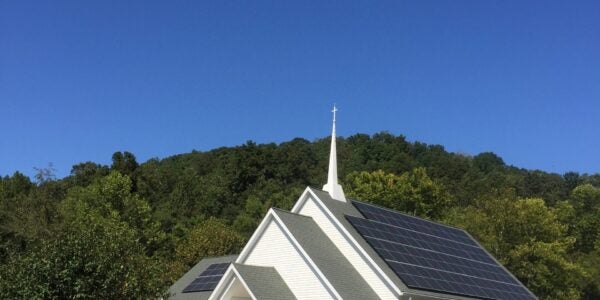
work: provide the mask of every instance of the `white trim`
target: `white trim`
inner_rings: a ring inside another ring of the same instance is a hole
[[[263,219],[259,226],[241,252],[235,262],[238,263],[243,264],[251,252],[270,223],[270,221],[275,221],[275,223],[282,231],[286,237],[292,242],[292,246],[299,252],[302,258],[308,265],[311,270],[317,275],[317,279],[325,286],[325,288],[334,299],[343,299],[337,291],[302,247],[300,243],[295,238],[272,208],[271,207]]]
[[[250,253],[266,229],[270,221],[273,217],[273,210],[271,207],[259,225],[236,259],[236,263],[242,264]]]
[[[243,285],[248,293],[252,298],[253,300],[257,300],[257,299],[254,295],[251,290],[248,286],[247,284],[243,279],[241,275],[240,275],[238,270],[236,269],[234,265],[232,265],[233,267],[233,271],[238,279]]]
[[[211,294],[209,298],[209,300],[218,300],[221,296],[217,297],[217,296],[222,294],[231,288],[233,281],[231,281],[233,265],[231,263],[227,270],[224,274],[222,278],[217,285]],[[225,289],[224,285],[228,285]]]
[[[235,277],[231,277],[227,286],[222,292],[220,297],[219,298],[218,296],[219,300],[222,300],[229,290],[230,291],[232,289],[235,282]],[[214,293],[215,295],[214,291],[211,295],[211,297]]]
[[[218,284],[209,298],[209,300],[221,300],[223,296],[227,294],[227,292],[231,289],[236,278],[241,282],[245,289],[253,300],[258,300],[254,295],[235,267],[233,263],[232,263]],[[225,288],[224,285],[228,285]]]
[[[311,191],[310,187],[306,187],[304,191],[296,202],[291,210],[292,213],[299,213],[300,209],[303,205],[306,200],[307,200],[306,195],[308,193],[315,194]]]
[[[291,211],[293,213],[298,213],[302,208],[308,199],[308,194],[310,194],[317,205],[325,214],[328,218],[341,233],[344,238],[349,241],[351,246],[356,250],[357,250],[361,257],[366,260],[368,264],[384,282],[384,284],[390,288],[399,296],[403,295],[403,293],[398,287],[370,256],[339,221],[316,194],[308,186],[294,206]],[[352,205],[349,202],[348,205]]]
[[[326,288],[331,295],[336,299],[343,299],[339,293],[335,289],[329,281],[310,257],[301,246],[301,244],[296,240],[288,229],[284,224],[277,214],[273,212],[274,219],[278,221],[278,225],[280,225],[280,227],[284,232],[288,238],[292,241],[293,245],[301,254],[304,260],[308,262],[309,266],[313,271],[313,272],[317,273],[317,278],[323,283],[324,283]]]

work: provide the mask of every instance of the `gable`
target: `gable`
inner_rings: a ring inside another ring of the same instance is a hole
[[[300,199],[292,211],[304,215],[312,217],[316,223],[335,245],[351,264],[371,287],[380,299],[397,299],[400,291],[394,291],[394,287],[379,274],[375,268],[375,263],[369,262],[368,257],[365,253],[361,253],[360,249],[351,241],[349,236],[343,233],[340,224],[336,224],[335,218],[327,215],[326,209],[323,204],[318,202],[316,195],[312,195],[308,188],[303,198]]]
[[[265,219],[266,223],[262,231],[254,243],[248,250],[244,249],[243,253],[238,260],[237,263],[249,265],[274,267],[295,296],[299,299],[334,299],[339,297],[335,291],[319,276],[318,272],[315,268],[298,247],[290,234],[286,233],[282,225],[270,214]]]
[[[328,193],[308,187],[293,208],[293,212],[309,215],[315,219],[319,225],[330,237],[356,267],[370,285],[378,292],[378,296],[383,299],[475,299],[471,297],[453,295],[422,289],[415,289],[408,287],[387,263],[351,224],[347,221],[347,216],[365,218],[353,205],[354,200],[342,202],[331,198]]]

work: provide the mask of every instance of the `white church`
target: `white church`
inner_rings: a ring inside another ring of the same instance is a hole
[[[408,215],[371,204],[346,198],[337,176],[335,115],[334,106],[328,180],[321,190],[307,186],[290,212],[271,208],[240,253],[236,255],[203,259],[170,287],[170,299],[252,300],[269,299],[276,300],[299,299],[403,299],[409,300],[444,299],[538,299],[535,295],[497,261],[472,237],[464,230]]]

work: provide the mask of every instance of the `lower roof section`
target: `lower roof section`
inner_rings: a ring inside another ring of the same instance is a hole
[[[214,257],[204,258],[188,271],[169,288],[169,294],[168,299],[181,300],[207,300],[212,293],[212,291],[190,292],[183,293],[183,290],[211,265],[221,263],[231,263],[235,261],[238,255],[228,255],[230,256]]]
[[[295,300],[296,298],[292,292],[283,280],[275,268],[271,267],[254,266],[241,264],[233,264],[233,268],[236,274],[249,290],[249,293],[253,295],[256,299],[267,300]]]
[[[273,209],[274,213],[276,213],[307,254],[314,262],[319,269],[343,299],[374,299],[378,298],[374,291],[329,238],[321,229],[311,217],[297,214],[277,209]]]

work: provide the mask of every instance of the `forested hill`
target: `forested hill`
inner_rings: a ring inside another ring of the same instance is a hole
[[[36,178],[31,179],[18,173],[0,178],[0,298],[150,298],[164,295],[167,287],[201,258],[238,252],[270,206],[289,209],[307,185],[320,188],[326,180],[330,138],[313,141],[297,139],[279,144],[257,144],[250,142],[240,146],[177,155],[160,160],[155,158],[139,165],[131,152],[113,153],[111,167],[85,161],[72,167],[71,176],[56,181],[49,170],[40,170]],[[339,174],[347,196],[373,202],[409,213],[465,228],[541,299],[600,299],[600,174],[590,175],[574,173],[558,174],[523,169],[506,165],[500,157],[490,152],[469,156],[448,152],[441,146],[408,141],[402,136],[380,133],[372,136],[361,134],[338,139]]]

